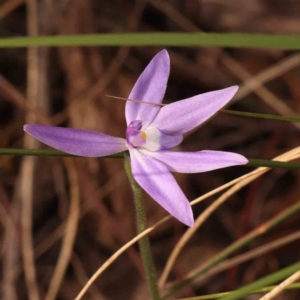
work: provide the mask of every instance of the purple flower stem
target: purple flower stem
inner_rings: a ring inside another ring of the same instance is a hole
[[[147,229],[145,208],[144,205],[144,201],[141,188],[134,178],[132,174],[130,161],[130,157],[126,152],[124,156],[125,158],[125,168],[129,181],[131,185],[134,196],[134,202],[136,215],[137,229],[138,233],[140,233]],[[155,272],[155,269],[152,257],[148,236],[145,236],[139,240],[139,246],[141,255],[144,265],[148,282],[152,296],[152,300],[160,300]]]

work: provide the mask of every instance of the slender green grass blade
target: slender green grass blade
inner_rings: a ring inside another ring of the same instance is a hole
[[[79,157],[58,150],[52,149],[22,149],[4,148],[0,148],[0,156],[4,155],[23,156],[46,156],[53,157],[51,156],[60,157]],[[111,155],[104,157],[107,158],[122,158],[124,157],[123,153],[118,153],[116,154]]]
[[[241,299],[241,297],[243,297],[252,293],[256,290],[267,286],[271,284],[273,284],[290,276],[294,273],[300,270],[300,262],[299,262],[290,266],[273,273],[273,274],[269,275],[258,280],[235,291],[234,291],[228,295],[221,298],[219,299],[222,300],[232,300]]]
[[[29,47],[50,46],[54,47],[59,46],[168,46],[193,47],[197,46],[247,48],[267,48],[296,50],[300,50],[300,36],[292,35],[277,35],[259,34],[237,33],[202,33],[198,32],[192,33],[146,32],[144,33],[109,33],[82,35],[56,36],[22,37],[18,37],[4,38],[0,39],[0,48],[15,47]]]
[[[178,300],[205,300],[220,299],[221,297],[228,296],[235,292],[236,291],[229,291],[231,292],[226,292],[213,294],[198,296],[185,298],[175,299]],[[257,290],[250,294],[259,294],[266,293],[277,287],[276,285],[274,286],[270,286],[262,288]],[[300,283],[295,283],[285,288],[287,289],[284,290],[289,290],[300,289]]]
[[[290,162],[283,162],[270,160],[256,159],[248,159],[249,163],[245,166],[254,167],[263,167],[276,168],[294,170],[299,170],[300,168],[300,163]]]
[[[4,148],[0,148],[0,156],[6,155],[19,156],[46,156],[64,157],[68,156],[75,157],[80,157],[73,155],[57,150],[53,149],[22,149]],[[262,167],[277,168],[293,170],[300,170],[300,163],[288,162],[284,162],[268,160],[256,159],[248,159],[249,163],[245,166],[254,167]],[[104,158],[123,158],[123,152],[103,157]]]
[[[292,117],[275,115],[265,114],[248,112],[229,110],[221,110],[218,112],[222,113],[239,116],[256,118],[267,119],[281,121],[293,122],[298,123],[300,122],[300,117]]]
[[[296,202],[295,204],[288,208],[260,226],[256,229],[245,236],[238,240],[210,259],[209,259],[203,267],[190,277],[183,280],[179,283],[173,286],[170,291],[165,294],[162,299],[167,299],[176,292],[196,279],[199,275],[203,274],[218,263],[222,261],[229,256],[235,252],[267,232],[291,216],[294,215],[300,211],[300,203]]]

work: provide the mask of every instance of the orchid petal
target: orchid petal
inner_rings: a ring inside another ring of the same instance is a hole
[[[138,150],[134,149],[130,149],[131,161],[131,166],[134,178],[143,189],[157,202],[173,216],[186,225],[192,227],[194,223],[192,210],[189,202],[176,182],[174,178],[165,165],[153,158],[145,155]]]
[[[151,126],[158,128],[166,133],[177,134],[182,134],[189,131],[204,122],[209,118],[230,101],[238,89],[238,86],[233,86],[228,88],[216,91],[209,92],[170,104],[161,108],[155,119],[152,123]]]
[[[92,131],[74,129],[72,128],[66,128],[50,126],[46,126],[35,124],[28,124],[24,126],[24,130],[40,141],[56,149],[75,155],[90,157],[99,157],[109,155],[127,150],[127,147],[125,139],[115,137]]]
[[[128,98],[130,99],[151,102],[155,103],[153,104],[146,104],[138,102],[127,101],[125,110],[126,120],[128,125],[135,120],[143,120],[143,129],[154,119],[161,107],[155,104],[159,104],[162,102],[165,92],[169,75],[170,69],[170,61],[169,56],[166,50],[162,50],[154,57],[145,69],[138,79],[133,88]]]
[[[142,151],[144,155],[149,155],[165,164],[171,172],[188,173],[196,173],[205,172],[222,168],[238,165],[243,165],[249,162],[244,156],[238,154],[229,152],[217,151],[208,151],[208,150],[196,152],[185,152],[163,151],[152,152],[143,149]]]

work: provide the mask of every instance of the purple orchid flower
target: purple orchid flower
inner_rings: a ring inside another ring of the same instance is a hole
[[[140,76],[129,95],[129,99],[141,100],[151,102],[157,105],[127,101],[125,114],[127,123],[126,139],[115,137],[92,131],[29,124],[24,126],[24,130],[42,142],[56,149],[75,155],[89,157],[99,157],[129,150],[131,159],[132,172],[135,179],[148,194],[173,216],[186,225],[192,227],[194,223],[193,213],[189,202],[170,172],[191,173],[205,172],[230,166],[247,164],[248,160],[240,154],[218,151],[180,152],[169,151],[169,149],[180,144],[183,139],[183,134],[189,131],[204,122],[230,101],[239,88],[235,86],[199,95],[164,106],[160,106],[164,96],[170,71],[170,63],[169,56],[166,50],[162,50],[152,60]]]

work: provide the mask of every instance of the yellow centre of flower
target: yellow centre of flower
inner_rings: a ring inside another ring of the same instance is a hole
[[[141,135],[146,141],[147,136],[145,132],[142,131],[141,134]]]

